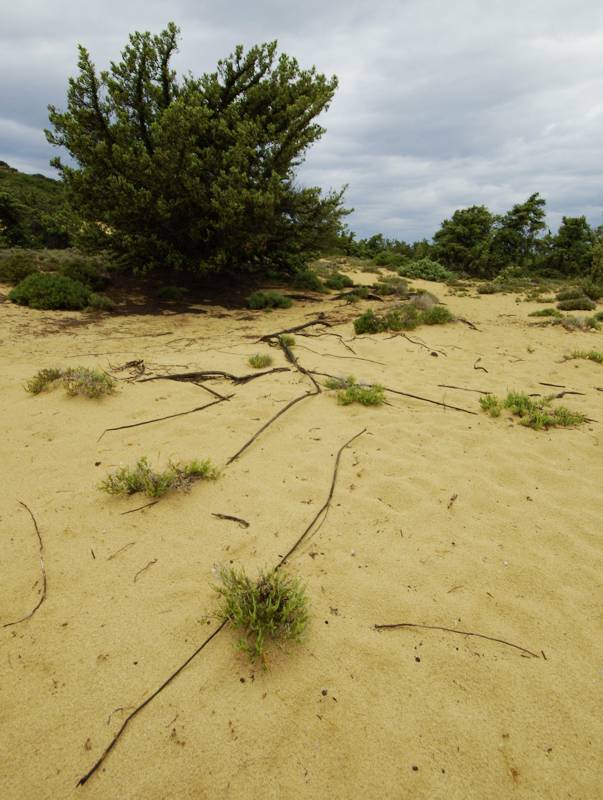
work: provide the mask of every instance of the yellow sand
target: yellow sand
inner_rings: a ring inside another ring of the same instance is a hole
[[[184,411],[212,399],[201,387],[175,382],[121,383],[117,395],[98,401],[66,397],[60,389],[32,398],[22,383],[41,367],[83,364],[107,369],[138,358],[157,371],[216,369],[245,374],[249,355],[270,349],[254,342],[260,335],[307,321],[322,311],[343,322],[332,330],[351,340],[357,309],[329,299],[270,314],[205,307],[206,313],[90,317],[79,313],[42,312],[0,305],[0,374],[2,491],[0,495],[0,625],[25,616],[36,603],[41,586],[37,542],[31,519],[18,500],[30,506],[40,526],[48,581],[47,599],[30,620],[0,630],[1,800],[221,798],[410,798],[414,800],[526,798],[596,800],[602,793],[603,691],[602,580],[603,391],[603,367],[587,361],[560,361],[571,349],[603,349],[603,334],[530,326],[533,303],[517,302],[515,296],[454,297],[442,285],[415,283],[437,292],[453,312],[475,322],[478,332],[461,323],[416,329],[409,337],[428,346],[382,335],[350,341],[358,359],[335,337],[297,338],[298,359],[309,368],[382,384],[479,412],[475,416],[395,395],[381,408],[338,407],[332,392],[305,400],[288,412],[214,483],[198,483],[189,494],[172,494],[147,510],[121,515],[147,499],[108,497],[95,488],[108,471],[146,454],[154,466],[201,456],[222,465],[274,412],[312,386],[296,371],[271,375],[240,386],[214,381],[211,387],[234,398],[197,414],[99,436],[103,429]],[[159,685],[213,629],[215,566],[233,563],[252,571],[276,563],[302,532],[327,496],[337,448],[364,427],[368,431],[343,453],[334,499],[325,523],[291,558],[289,569],[307,583],[312,619],[303,642],[269,650],[270,669],[264,672],[235,650],[237,635],[227,627],[133,722],[99,771],[80,789],[75,785],[105,749],[127,714]],[[577,429],[537,432],[479,411],[479,393],[440,387],[445,384],[503,394],[509,389],[548,393],[543,381],[583,393],[560,401],[598,421]],[[535,659],[505,644],[436,630],[406,629],[376,632],[374,623],[412,622],[480,633],[533,650]],[[231,514],[250,521],[248,530],[211,514]],[[286,364],[280,352],[271,349],[276,365]]]

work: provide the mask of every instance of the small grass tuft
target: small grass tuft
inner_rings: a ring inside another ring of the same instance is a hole
[[[289,347],[294,347],[296,342],[294,336],[290,334],[281,334],[278,338],[281,343]]]
[[[290,308],[292,304],[292,300],[278,292],[274,291],[256,291],[247,297],[247,304],[252,309]]]
[[[603,364],[603,352],[594,350],[588,351],[573,351],[571,354],[564,356],[564,360],[583,359],[592,361],[599,364]]]
[[[257,353],[249,357],[248,362],[249,366],[255,369],[261,369],[269,366],[274,362],[271,356],[267,354],[261,354]]]
[[[33,394],[40,394],[43,390],[53,388],[61,383],[69,396],[81,395],[89,398],[96,398],[113,393],[116,383],[110,376],[99,370],[82,367],[73,367],[65,369],[53,368],[40,370],[25,386],[26,390]]]
[[[509,392],[503,401],[492,395],[487,395],[479,399],[482,409],[494,417],[500,416],[502,408],[508,409],[512,415],[520,418],[520,423],[536,430],[544,430],[554,427],[572,427],[586,422],[586,416],[580,413],[572,411],[562,406],[553,407],[551,404],[553,397],[534,398],[522,392]]]
[[[216,479],[218,472],[209,460],[194,460],[184,465],[170,464],[167,469],[162,472],[156,472],[152,470],[146,457],[141,457],[133,468],[123,467],[109,474],[99,485],[99,489],[112,495],[131,495],[139,492],[153,498],[157,498],[174,489],[188,491],[194,482],[201,479]]]
[[[500,400],[495,395],[488,394],[480,398],[480,407],[492,417],[499,417],[501,413],[502,408]]]
[[[238,642],[238,648],[249,655],[252,661],[259,658],[266,669],[265,648],[268,640],[300,640],[308,622],[308,603],[304,587],[297,578],[288,575],[276,569],[261,572],[255,581],[249,578],[244,571],[231,568],[222,568],[219,573],[221,584],[214,587],[221,597],[221,603],[218,613],[220,619],[229,621],[234,627],[243,631],[244,635]]]
[[[558,310],[554,308],[542,308],[529,313],[528,316],[533,317],[551,317],[562,318],[563,314]]]
[[[326,388],[337,391],[337,399],[339,404],[344,405],[349,405],[353,403],[357,403],[367,406],[371,406],[382,405],[385,401],[384,388],[378,384],[372,385],[362,384],[358,384],[353,376],[349,376],[345,378],[330,378],[325,382]]]

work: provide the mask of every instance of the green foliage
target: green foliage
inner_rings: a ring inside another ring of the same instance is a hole
[[[372,291],[376,294],[386,296],[395,296],[405,298],[408,296],[408,282],[404,279],[396,275],[397,276],[387,276],[379,279],[379,281],[372,287]]]
[[[491,240],[496,217],[484,206],[473,206],[469,208],[455,211],[450,220],[444,220],[440,229],[434,235],[434,254],[436,259],[449,269],[463,272],[472,277],[483,277],[495,274],[499,265],[491,252]]]
[[[14,285],[19,283],[29,275],[37,271],[37,267],[30,254],[23,252],[14,252],[0,260],[0,282]]]
[[[169,286],[164,286],[158,289],[156,293],[156,298],[159,300],[169,302],[182,302],[188,293],[187,289],[183,287],[167,285]]]
[[[398,270],[402,276],[432,281],[444,282],[455,276],[454,274],[439,263],[427,257],[414,261],[408,262]]]
[[[339,272],[335,272],[325,280],[324,285],[328,288],[334,290],[342,290],[345,288],[354,286],[354,281],[349,276]]]
[[[253,368],[257,369],[261,369],[269,366],[274,362],[271,356],[267,354],[258,354],[251,355],[248,360],[248,364]]]
[[[489,282],[491,283],[485,283],[478,285],[477,290],[478,294],[493,294],[499,292],[499,288],[495,283]]]
[[[42,369],[31,379],[27,383],[25,387],[28,392],[36,395],[47,389],[54,388],[61,383],[68,395],[73,396],[81,395],[90,398],[97,398],[112,393],[115,389],[115,381],[109,376],[100,370],[83,367],[73,367],[65,369],[55,368]]]
[[[572,427],[586,422],[586,416],[578,412],[574,412],[562,406],[552,407],[551,403],[555,396],[540,398],[533,398],[525,393],[517,392],[509,392],[503,402],[491,394],[480,398],[480,404],[483,410],[495,417],[500,415],[502,408],[508,409],[512,415],[519,417],[521,424],[537,430],[547,429],[553,427]]]
[[[116,305],[113,300],[104,294],[94,293],[90,293],[88,300],[88,306],[96,310],[103,311],[111,311],[115,309]]]
[[[596,330],[600,327],[598,323],[602,317],[595,315],[591,317],[577,317],[569,315],[562,319],[553,321],[563,326],[566,330],[570,331],[583,330],[581,331]]]
[[[521,267],[533,266],[541,249],[542,235],[546,227],[545,218],[545,201],[537,192],[529,197],[525,203],[517,204],[508,212],[497,221],[490,248],[494,258],[504,265],[517,265]]]
[[[354,328],[357,335],[366,333],[370,334],[388,331],[412,330],[422,324],[432,325],[437,324],[443,324],[454,321],[454,316],[445,306],[433,305],[423,310],[419,309],[414,302],[397,306],[380,315],[369,309],[354,321]]]
[[[603,352],[594,350],[588,351],[574,351],[569,355],[564,356],[564,360],[583,359],[592,361],[598,364],[603,364]]]
[[[171,490],[176,489],[188,491],[193,483],[201,479],[216,479],[218,472],[209,460],[196,460],[183,465],[174,464],[170,463],[167,469],[162,472],[156,472],[152,470],[146,457],[141,457],[133,468],[123,467],[109,474],[99,485],[99,489],[112,495],[130,495],[139,492],[154,498],[159,497]]]
[[[261,572],[255,581],[249,578],[244,571],[231,568],[222,568],[219,573],[220,585],[214,587],[222,599],[218,614],[219,618],[229,621],[234,627],[243,631],[244,635],[238,642],[239,649],[247,653],[252,660],[259,658],[265,668],[266,664],[265,648],[268,640],[300,640],[308,622],[308,603],[305,590],[297,578],[289,576],[277,569]]]
[[[595,240],[595,235],[585,217],[564,217],[556,235],[552,239],[550,249],[545,260],[545,264],[548,269],[564,276],[579,275],[585,275],[592,266],[592,251]]]
[[[304,291],[324,292],[324,285],[316,273],[309,269],[303,269],[305,270],[300,270],[295,273],[292,280],[292,286],[296,289]]]
[[[384,388],[380,385],[358,384],[356,380],[352,375],[345,378],[329,378],[325,384],[328,389],[337,390],[337,399],[339,404],[344,405],[349,405],[355,403],[367,406],[371,406],[382,405],[385,401]]]
[[[562,301],[581,298],[585,296],[585,293],[581,287],[569,287],[561,290],[556,294],[556,298],[558,301]]]
[[[103,288],[107,285],[108,281],[107,275],[103,273],[98,263],[94,260],[89,258],[78,257],[65,260],[60,268],[60,274],[80,283],[94,291]]]
[[[281,343],[289,347],[295,346],[295,337],[290,334],[281,334],[278,338]]]
[[[374,260],[375,265],[385,267],[398,268],[404,265],[408,260],[408,256],[388,249],[387,250],[383,250],[376,254],[373,260]]]
[[[265,291],[261,290],[253,293],[247,298],[247,303],[250,308],[255,309],[288,308],[293,304],[291,299],[275,291]]]
[[[603,297],[603,283],[598,283],[588,279],[587,279],[582,282],[582,290],[585,295],[593,301],[597,301]]]
[[[366,333],[370,334],[379,333],[382,329],[382,323],[373,310],[369,309],[354,321],[355,334],[360,335]]]
[[[542,308],[529,313],[528,316],[533,317],[551,317],[562,318],[563,314],[555,308]]]
[[[93,243],[127,256],[141,271],[158,267],[198,271],[237,269],[292,271],[313,252],[335,243],[344,213],[341,191],[322,195],[318,187],[298,188],[295,172],[306,152],[325,132],[316,120],[329,106],[338,83],[313,69],[302,70],[295,59],[277,53],[276,41],[245,50],[241,45],[214,70],[197,78],[187,73],[179,79],[170,64],[178,46],[179,29],[171,22],[161,34],[133,33],[120,58],[99,74],[85,48],[79,47],[78,74],[69,81],[66,112],[49,106],[51,130],[46,132],[49,143],[67,149],[75,166],[54,159]]]
[[[85,308],[88,304],[90,292],[88,288],[81,283],[64,276],[56,274],[33,273],[28,276],[9,292],[8,297],[12,302],[38,309],[58,309],[77,310]]]
[[[420,323],[429,325],[444,324],[454,321],[454,317],[447,307],[442,305],[434,305],[433,307],[422,312],[420,319]]]
[[[594,310],[596,307],[596,303],[585,296],[564,300],[557,303],[557,309],[566,311],[573,310]]]

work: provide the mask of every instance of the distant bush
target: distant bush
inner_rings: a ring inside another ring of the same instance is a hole
[[[389,296],[408,297],[408,281],[396,275],[397,276],[388,276],[379,279],[377,283],[373,285],[372,290],[376,295]]]
[[[187,288],[176,286],[163,286],[156,291],[156,298],[163,301],[167,301],[180,302],[184,300],[188,292]]]
[[[62,385],[70,396],[82,395],[91,398],[97,398],[112,393],[115,388],[115,381],[109,376],[100,370],[83,367],[74,367],[66,369],[50,368],[41,370],[31,379],[27,383],[25,387],[28,392],[36,395],[47,389]]]
[[[485,283],[478,285],[477,290],[478,294],[493,294],[498,292],[499,288],[493,283]]]
[[[447,307],[442,305],[436,305],[431,308],[423,312],[420,319],[420,323],[430,325],[443,324],[454,321],[454,317]]]
[[[438,262],[425,257],[416,261],[408,261],[399,268],[399,272],[402,276],[440,282],[444,282],[454,277],[454,273],[447,269]]]
[[[339,272],[335,272],[325,280],[325,286],[330,289],[335,290],[342,290],[342,289],[354,286],[354,281],[349,276]]]
[[[422,324],[432,325],[437,324],[443,324],[454,321],[454,316],[445,306],[437,305],[425,310],[418,309],[416,305],[409,303],[397,306],[380,315],[369,309],[354,321],[354,328],[357,335],[366,333],[371,334],[386,331],[412,330]]]
[[[101,311],[111,311],[115,309],[116,305],[112,299],[103,294],[91,293],[89,296],[88,303],[89,307]]]
[[[583,330],[581,331],[596,330],[599,328],[599,322],[603,317],[597,314],[591,317],[577,317],[569,315],[561,319],[552,321],[559,324],[567,330],[570,331]]]
[[[584,294],[593,301],[597,301],[603,297],[603,285],[589,280],[585,280],[582,284],[582,289]]]
[[[411,300],[412,304],[422,311],[426,311],[432,308],[436,305],[440,303],[439,298],[433,294],[427,291],[422,291],[415,295]]]
[[[303,269],[305,270],[300,270],[295,273],[292,280],[292,286],[296,289],[305,291],[324,292],[324,285],[316,273],[309,269]]]
[[[272,357],[267,354],[255,354],[250,356],[248,360],[248,364],[252,367],[256,369],[261,369],[270,366],[273,362]]]
[[[533,317],[553,317],[562,318],[563,314],[555,308],[542,308],[529,313],[528,316]]]
[[[390,267],[402,267],[409,259],[405,256],[390,250],[383,250],[376,254],[373,260],[377,266]]]
[[[62,275],[38,273],[33,273],[28,276],[9,292],[9,298],[12,302],[38,309],[56,309],[77,310],[82,309],[88,305],[90,292],[88,288],[81,283]]]
[[[293,304],[291,299],[275,291],[256,291],[247,297],[247,303],[250,308],[255,309],[288,308]]]
[[[482,409],[494,417],[500,416],[502,408],[508,409],[513,415],[519,417],[521,424],[537,430],[547,429],[553,427],[569,427],[581,424],[586,421],[586,416],[578,412],[574,412],[562,406],[552,407],[551,402],[554,397],[532,398],[525,393],[515,392],[510,392],[503,401],[492,395],[487,395],[479,399]]]
[[[560,290],[556,295],[556,299],[559,301],[563,301],[575,299],[579,299],[585,296],[585,292],[581,288],[577,287],[571,287]]]
[[[374,311],[373,312],[370,308],[354,321],[354,328],[357,335],[367,333],[371,334],[380,332],[382,329],[382,325],[381,321]]]
[[[594,350],[588,351],[573,351],[571,354],[564,357],[564,360],[583,359],[592,361],[598,364],[603,364],[603,352]]]
[[[37,272],[37,268],[35,263],[31,256],[25,253],[15,252],[0,260],[0,282],[14,285],[19,283],[25,279],[30,274]]]
[[[106,274],[104,274],[100,266],[94,260],[80,257],[69,259],[63,262],[59,270],[60,274],[65,276],[86,286],[92,290],[96,290],[104,288],[109,282]]]
[[[123,467],[109,474],[99,485],[99,489],[108,493],[117,495],[126,494],[143,493],[150,497],[159,497],[173,489],[188,490],[195,481],[202,479],[216,479],[217,471],[209,460],[200,461],[195,460],[187,464],[181,465],[170,464],[168,468],[162,472],[156,472],[152,470],[146,457],[141,457],[133,468]]]
[[[592,310],[596,308],[596,303],[585,296],[563,300],[557,303],[557,308],[560,310]]]

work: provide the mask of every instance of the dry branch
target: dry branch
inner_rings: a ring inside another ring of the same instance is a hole
[[[278,339],[281,335],[296,333],[307,328],[319,325],[327,327],[331,327],[331,323],[322,317],[319,317],[314,320],[272,333],[264,335],[257,340],[257,342],[265,342],[269,343]]]
[[[484,373],[488,373],[488,370],[484,367],[479,365],[480,360],[481,362],[481,357],[480,357],[474,362],[473,369],[476,370],[480,370],[486,372]]]
[[[31,618],[40,607],[46,598],[47,594],[47,578],[44,561],[44,546],[36,519],[30,508],[23,502],[19,500],[19,504],[25,508],[29,514],[33,522],[36,534],[39,544],[39,557],[42,576],[42,593],[36,604],[30,613],[16,621],[5,623],[1,626],[4,628],[18,624]]]
[[[492,392],[464,387],[457,386],[453,385],[442,384],[438,384],[438,388],[446,388],[459,390],[471,392],[478,393],[485,395],[491,394]]]
[[[140,383],[156,380],[168,380],[197,383],[204,380],[225,378],[235,384],[243,384],[269,374],[289,371],[289,367],[277,367],[271,369],[240,376],[220,370],[215,370],[199,371],[183,373],[163,374],[145,378],[136,382]]]
[[[212,513],[212,517],[213,516],[219,519],[229,521],[233,521],[238,523],[240,527],[246,528],[250,528],[250,523],[243,519],[236,516],[218,513]]]
[[[379,631],[389,629],[410,628],[414,628],[436,630],[481,638],[503,644],[516,649],[535,658],[540,658],[539,655],[525,648],[502,639],[474,632],[463,631],[446,627],[404,622],[393,624],[375,624],[375,629]]]
[[[474,330],[479,332],[480,330],[475,324],[463,317],[456,317],[457,320],[465,324],[473,330]]]
[[[160,501],[158,500],[154,500],[148,503],[147,503],[142,506],[127,511],[121,512],[120,511],[120,515],[125,515],[139,511],[152,506],[158,503]]]

